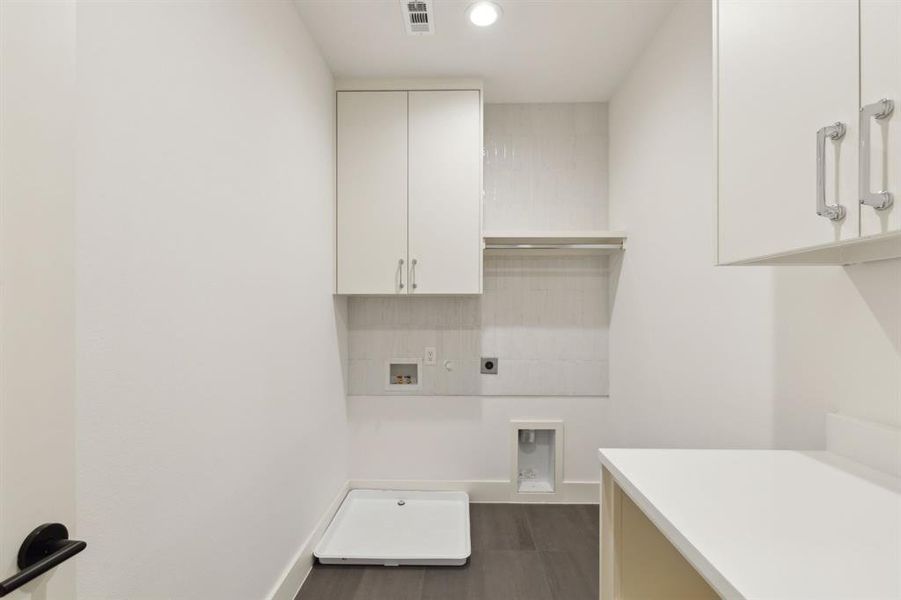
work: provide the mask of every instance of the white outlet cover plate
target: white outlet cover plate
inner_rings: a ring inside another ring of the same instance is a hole
[[[436,352],[436,348],[432,347],[426,347],[424,353],[424,365],[435,365],[437,359]]]

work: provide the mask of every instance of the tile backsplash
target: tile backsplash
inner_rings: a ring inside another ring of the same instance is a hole
[[[393,359],[422,359],[426,347],[436,348],[436,366],[423,366],[417,395],[607,395],[608,354],[607,258],[596,256],[555,258],[535,256],[531,257],[488,257],[485,262],[485,288],[482,297],[350,297],[348,307],[349,394],[354,395],[379,395],[400,393],[385,389],[387,363]],[[498,375],[480,375],[479,362],[481,356],[499,357]]]
[[[533,256],[484,258],[484,294],[479,297],[350,297],[348,305],[348,388],[350,395],[380,395],[406,393],[421,395],[520,395],[565,396],[606,395],[608,391],[608,258],[599,256],[551,257]],[[498,231],[521,230],[548,231],[602,229],[607,227],[607,104],[596,103],[571,104],[485,104],[484,229]],[[393,359],[422,359],[426,347],[436,348],[436,366],[423,366],[418,389],[408,392],[386,391],[387,363]],[[480,374],[480,356],[499,358],[498,375]]]
[[[481,356],[499,356],[499,373],[495,376],[482,376],[480,392],[486,395],[606,395],[608,366],[608,258],[598,256],[570,257],[535,257],[490,257],[485,260],[484,292],[480,302],[481,322]]]
[[[484,137],[485,151],[484,174],[484,229],[488,231],[509,230],[571,230],[606,229],[608,220],[607,174],[607,103],[552,103],[548,104],[486,104],[484,111]]]
[[[387,363],[394,359],[422,359],[425,347],[434,347],[436,351],[436,366],[422,366],[417,394],[428,395],[479,395],[480,301],[477,297],[395,297],[382,298],[350,297],[348,304],[348,389],[350,395],[378,395],[398,393],[385,390]]]

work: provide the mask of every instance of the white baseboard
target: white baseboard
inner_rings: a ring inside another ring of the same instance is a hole
[[[513,486],[509,480],[474,480],[470,481],[448,480],[350,480],[350,489],[458,491],[468,492],[471,502],[482,503],[539,503],[598,504],[600,491],[599,482],[564,481],[560,490],[552,494],[539,493],[521,494],[515,493]]]
[[[315,546],[324,533],[348,492],[350,488],[349,481],[345,483],[318,522],[314,530],[305,541],[269,595],[269,600],[294,600],[313,566],[313,551]]]

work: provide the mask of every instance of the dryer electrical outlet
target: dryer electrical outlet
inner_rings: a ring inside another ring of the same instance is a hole
[[[481,357],[481,366],[480,370],[481,374],[498,374],[498,357]]]

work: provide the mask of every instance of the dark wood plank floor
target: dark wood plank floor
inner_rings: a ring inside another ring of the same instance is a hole
[[[463,567],[365,567],[316,565],[295,600],[598,600],[599,523],[597,505],[483,504],[472,504],[470,508],[472,553],[469,563]]]

